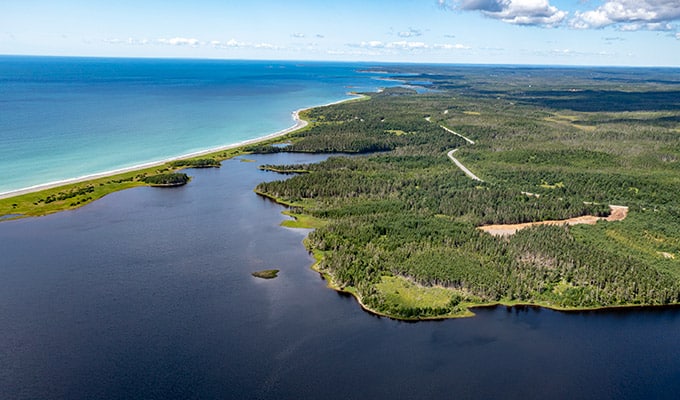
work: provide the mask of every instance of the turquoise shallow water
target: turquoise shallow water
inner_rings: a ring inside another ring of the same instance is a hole
[[[376,80],[377,75],[365,72],[369,64],[253,61],[131,59],[115,59],[0,56],[0,168],[3,172],[0,182],[0,193],[72,178],[124,168],[252,139],[293,126],[292,111],[348,98],[351,91],[370,91],[399,83]]]

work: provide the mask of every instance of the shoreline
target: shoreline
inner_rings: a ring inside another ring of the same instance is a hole
[[[309,122],[300,118],[301,113],[314,108],[329,106],[363,98],[368,96],[352,92],[347,93],[350,97],[325,104],[301,108],[292,112],[291,114],[294,121],[294,125],[267,135],[227,145],[207,149],[185,154],[156,161],[153,161],[122,168],[55,181],[0,193],[0,200],[56,188],[63,186],[90,181],[145,169],[163,165],[169,162],[212,154],[223,151],[230,150],[245,146],[251,145],[281,137],[308,126]]]
[[[500,301],[489,303],[472,303],[464,304],[465,311],[459,314],[446,314],[438,316],[420,317],[416,317],[408,318],[396,315],[392,315],[378,310],[373,309],[365,304],[359,294],[354,291],[342,288],[334,282],[332,275],[322,270],[318,267],[320,260],[316,260],[310,268],[321,275],[322,279],[326,281],[326,286],[330,289],[342,294],[352,296],[362,310],[374,316],[387,318],[395,321],[408,322],[442,321],[446,320],[466,318],[471,318],[476,316],[475,309],[480,309],[500,307],[515,308],[531,308],[544,309],[556,312],[565,313],[610,312],[637,310],[649,310],[672,309],[680,308],[680,303],[658,304],[637,304],[635,303],[604,306],[585,306],[581,307],[571,306],[560,306],[548,303],[535,303],[519,301],[518,302],[508,301],[506,302]]]
[[[461,303],[464,307],[464,312],[434,316],[408,318],[403,316],[393,315],[372,308],[364,303],[360,294],[352,288],[347,288],[337,284],[332,274],[319,268],[324,256],[312,250],[308,250],[314,261],[309,268],[320,275],[326,283],[326,287],[340,294],[352,297],[363,311],[375,316],[403,322],[412,322],[441,321],[453,319],[470,318],[476,316],[475,309],[479,309],[501,307],[516,308],[529,307],[549,310],[564,313],[595,312],[609,312],[635,310],[651,310],[680,308],[680,303],[658,304],[644,304],[634,303],[603,306],[561,306],[547,302],[536,302],[503,300],[486,303]],[[257,194],[285,207],[290,207],[291,204],[263,193]],[[315,229],[308,226],[300,226],[293,229]]]
[[[555,312],[568,313],[599,312],[614,312],[619,311],[673,309],[680,308],[680,303],[658,304],[644,304],[636,303],[590,306],[562,306],[547,302],[534,302],[519,300],[503,300],[485,303],[460,303],[464,308],[463,312],[433,316],[409,318],[384,312],[372,308],[363,302],[362,296],[352,288],[343,287],[336,282],[332,274],[320,268],[320,264],[323,259],[323,254],[308,249],[314,260],[309,268],[320,275],[326,283],[326,287],[340,294],[352,297],[363,311],[374,316],[387,318],[395,321],[408,322],[442,321],[453,319],[470,318],[476,316],[475,310],[480,309],[500,307],[515,308],[527,307],[550,310]],[[256,193],[259,195],[269,199],[285,207],[290,207],[291,204],[263,193]],[[312,227],[300,226],[294,228],[315,229]],[[612,206],[619,208],[627,208],[620,206]]]

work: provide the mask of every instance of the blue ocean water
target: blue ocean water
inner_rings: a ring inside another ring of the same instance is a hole
[[[377,75],[365,72],[369,64],[303,62],[209,60],[128,59],[0,56],[0,168],[3,172],[0,182],[0,193],[156,161],[265,136],[293,125],[291,111],[349,98],[349,92],[371,91],[399,83],[376,80]]]

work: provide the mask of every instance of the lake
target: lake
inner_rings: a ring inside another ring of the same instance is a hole
[[[258,165],[320,161],[325,155],[276,154],[247,156],[257,161],[226,160],[221,169],[187,170],[195,178],[186,186],[172,189],[138,188],[116,193],[76,210],[44,217],[0,222],[0,399],[284,399],[507,398],[676,398],[680,390],[680,309],[660,309],[567,313],[535,308],[479,308],[474,318],[408,324],[364,313],[353,298],[334,292],[310,267],[312,260],[301,244],[306,232],[280,227],[283,207],[257,196],[252,189],[261,181],[285,178],[281,175],[258,170]],[[251,271],[280,268],[279,278],[271,280],[253,278]]]

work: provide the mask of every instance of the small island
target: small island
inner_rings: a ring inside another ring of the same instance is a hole
[[[190,177],[184,173],[164,173],[160,174],[148,176],[143,179],[144,182],[154,187],[174,187],[181,186],[186,184],[190,181]]]
[[[280,270],[276,269],[270,269],[268,270],[257,271],[250,274],[252,275],[252,276],[263,279],[273,279],[277,277]]]

